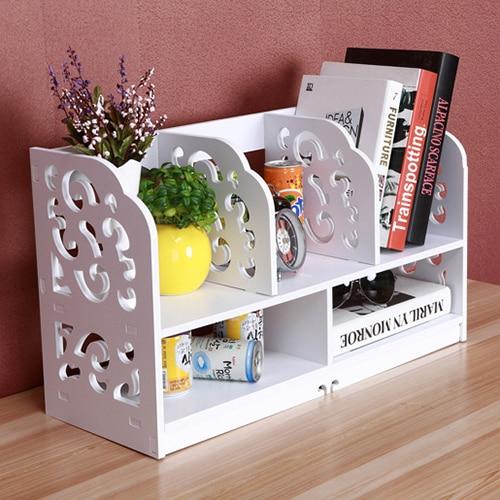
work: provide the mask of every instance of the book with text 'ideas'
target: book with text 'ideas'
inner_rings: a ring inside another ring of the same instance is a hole
[[[419,325],[449,313],[451,309],[451,293],[449,288],[444,285],[398,276],[396,282],[396,290],[391,300],[385,305],[377,305],[368,301],[358,293],[340,308],[333,311],[333,322],[332,337],[334,341],[333,355],[339,355],[367,345],[382,339]]]
[[[449,113],[459,60],[457,56],[443,52],[419,50],[406,50],[359,48],[347,48],[345,62],[377,65],[421,68],[438,74],[428,129],[416,193],[408,229],[407,242],[412,244],[423,245],[425,240],[442,149]]]
[[[401,83],[386,79],[352,78],[331,76],[303,75],[296,111],[296,115],[331,119],[347,130],[354,142],[371,160],[378,178],[380,195],[382,195],[390,159],[390,150],[394,136],[397,111],[401,97],[402,87]],[[356,130],[360,137],[355,137]]]
[[[399,104],[394,137],[379,218],[381,246],[397,250],[404,248],[418,175],[421,164],[420,158],[425,140],[423,136],[427,129],[437,74],[416,68],[408,68],[334,62],[323,62],[321,75],[328,75],[390,79],[401,82],[403,86],[401,99]]]

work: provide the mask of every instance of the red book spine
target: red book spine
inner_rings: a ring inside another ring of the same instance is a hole
[[[404,156],[394,210],[392,216],[390,232],[387,244],[387,248],[400,251],[404,249],[418,181],[423,156],[435,89],[437,77],[436,73],[428,71],[422,71],[419,81],[407,144]]]

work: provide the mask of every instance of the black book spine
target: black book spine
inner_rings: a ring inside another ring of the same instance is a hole
[[[451,54],[441,52],[429,51],[359,48],[347,48],[345,62],[420,68],[438,73],[436,85],[436,90],[431,113],[421,169],[419,175],[416,194],[410,219],[406,242],[418,245],[424,245],[431,209],[437,174],[448,117],[459,58]]]
[[[458,63],[458,58],[447,54],[443,54],[436,84],[436,90],[431,115],[423,158],[413,208],[410,219],[406,242],[420,246],[424,244],[431,210],[433,197],[446,129],[454,84]]]

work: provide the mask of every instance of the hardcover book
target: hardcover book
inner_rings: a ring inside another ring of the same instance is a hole
[[[339,355],[367,345],[382,339],[419,325],[449,313],[451,309],[451,290],[446,286],[405,277],[398,276],[396,282],[396,290],[391,300],[385,305],[377,305],[368,301],[360,294],[356,294],[345,304],[340,308],[333,311],[333,323],[332,336],[334,340],[333,355]]]
[[[362,124],[358,140],[358,147],[372,160],[375,171],[378,176],[380,194],[382,194],[390,159],[390,155],[396,124],[396,117],[402,90],[402,84],[391,80],[310,75],[303,75],[296,111],[296,115],[326,118],[331,118],[337,113],[351,110],[362,109]]]
[[[409,137],[415,141],[416,127],[424,125],[427,129],[428,123],[423,124],[416,114],[413,120],[414,109],[420,110],[423,105],[427,108],[424,118],[430,114],[436,77],[435,73],[420,69],[335,62],[324,62],[321,71],[321,75],[379,78],[395,80],[401,82],[403,86],[390,160],[379,217],[381,246],[398,250],[402,250],[405,244],[406,234],[401,234],[409,224],[410,208],[413,204],[414,187],[418,178],[408,171],[411,164],[409,154],[405,155]],[[407,185],[411,191],[406,192],[400,184],[401,178],[405,179],[409,176],[410,181]]]
[[[424,244],[432,203],[436,180],[448,118],[459,58],[451,54],[433,51],[376,49],[356,48],[347,48],[345,62],[422,68],[437,73],[436,91],[434,96],[428,132],[423,155],[422,165],[416,189],[416,194],[411,215],[406,242],[419,245]]]
[[[327,115],[324,117],[335,122],[342,126],[349,134],[353,139],[356,147],[359,147],[359,141],[361,134],[361,129],[363,121],[363,108],[356,108],[354,109],[346,110],[339,112],[334,112]]]

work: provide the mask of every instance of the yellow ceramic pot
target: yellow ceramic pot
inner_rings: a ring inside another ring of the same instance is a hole
[[[209,239],[205,231],[191,226],[181,229],[171,225],[157,225],[160,281],[160,295],[177,295],[191,292],[200,287],[208,275],[211,259],[211,249]]]

